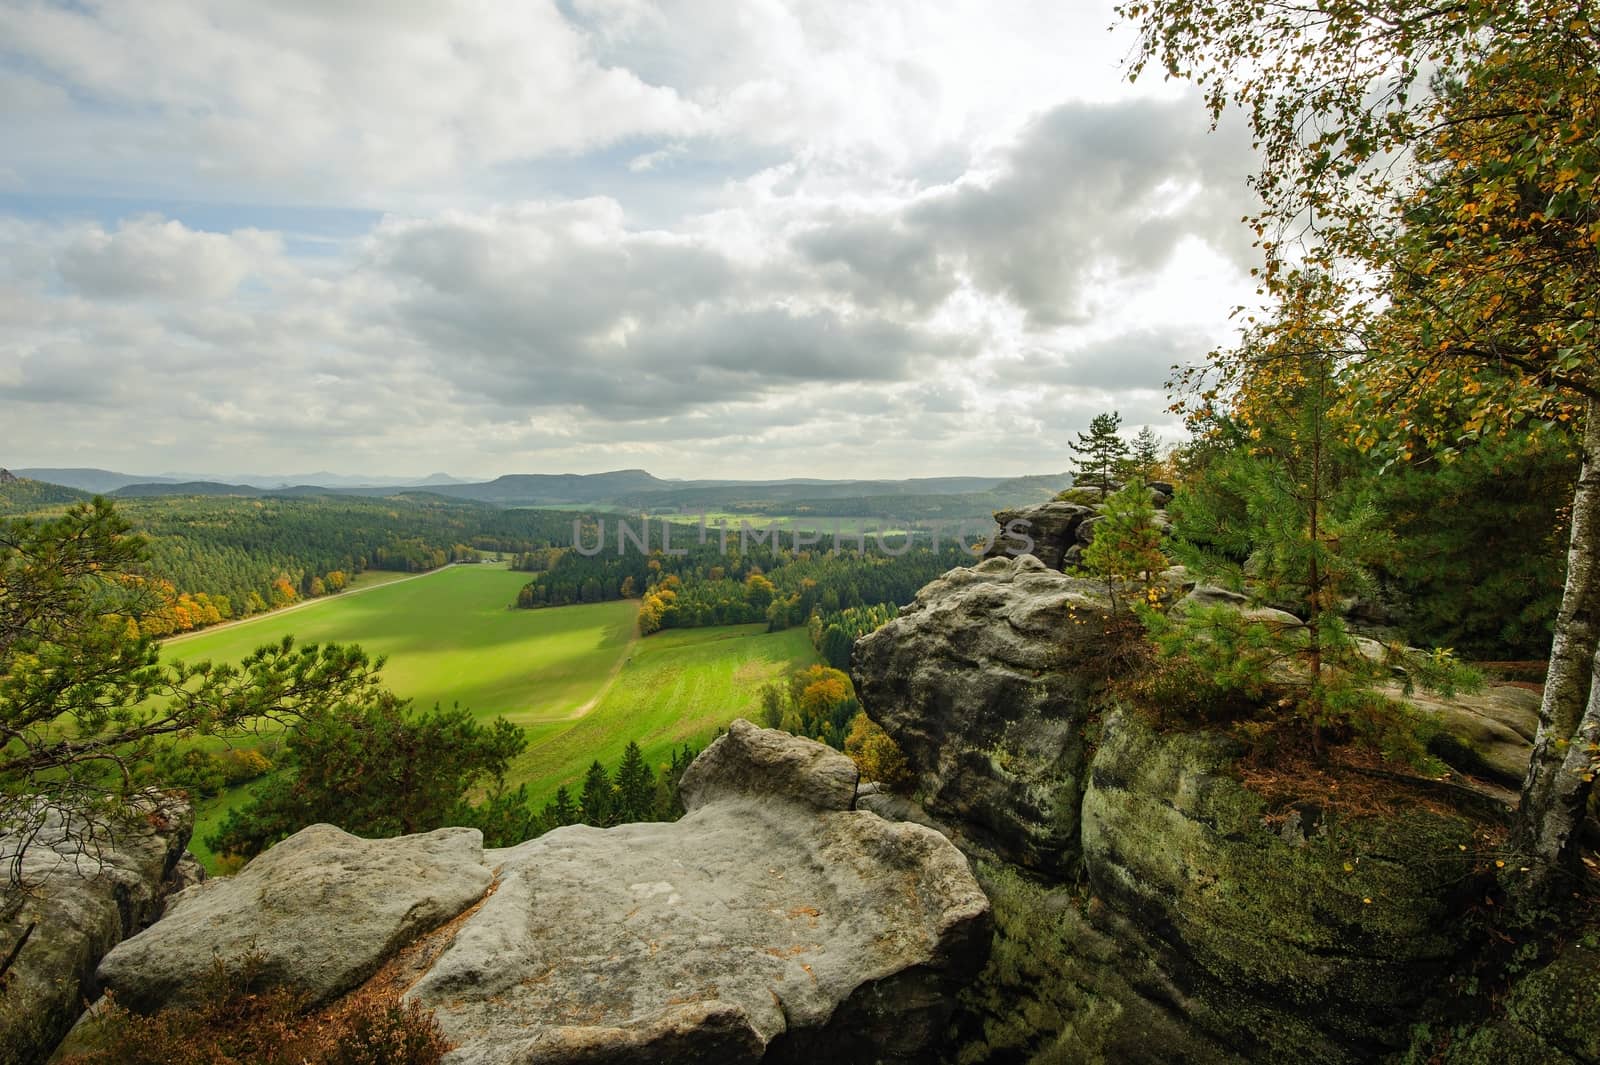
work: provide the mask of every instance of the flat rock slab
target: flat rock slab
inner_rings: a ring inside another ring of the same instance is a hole
[[[537,1063],[866,1060],[912,1061],[936,1046],[955,990],[980,967],[989,936],[989,905],[959,850],[931,829],[851,809],[856,773],[850,760],[820,744],[739,721],[700,756],[685,776],[683,795],[691,811],[679,822],[564,828],[488,857],[498,863],[498,881],[488,900],[461,923],[452,941],[407,993],[435,1013],[455,1049],[450,1065]]]
[[[453,829],[389,840],[361,840],[329,826],[311,827],[264,853],[236,877],[190,888],[174,901],[166,918],[106,956],[99,975],[123,1003],[145,1010],[192,1000],[210,981],[212,959],[258,954],[262,985],[295,988],[322,1002],[362,984],[393,958],[381,977],[433,1011],[451,1043],[450,1065],[715,1062],[899,1062],[928,1061],[943,1035],[957,991],[981,969],[990,941],[989,904],[955,845],[933,830],[854,809],[857,773],[853,762],[819,743],[737,721],[686,771],[682,793],[690,812],[679,822],[563,828],[513,848],[484,853],[477,830]]]
[[[232,968],[248,955],[257,957],[263,982],[300,991],[319,1003],[359,985],[408,942],[454,917],[481,898],[493,879],[477,829],[455,828],[386,840],[365,840],[328,825],[314,825],[269,849],[235,877],[210,880],[175,897],[161,921],[121,944],[101,961],[97,979],[125,1005],[143,1011],[192,1000],[208,984],[215,958]]]
[[[942,836],[918,825],[888,822],[869,812],[812,811],[789,805],[719,802],[695,811],[677,823],[564,828],[505,852],[496,891],[461,926],[450,946],[409,993],[431,1009],[457,1049],[451,1065],[521,1062],[758,1061],[773,1043],[794,1042],[817,1050],[867,1038],[886,1062],[911,1057],[936,1038],[943,1011],[938,996],[926,999],[928,969],[954,986],[986,937],[988,904],[958,851]],[[827,1032],[837,1012],[855,1018]]]
[[[1430,745],[1432,751],[1456,769],[1483,775],[1509,788],[1520,785],[1526,773],[1537,728],[1540,699],[1539,693],[1515,686],[1493,686],[1476,693],[1448,697],[1419,691],[1403,697],[1417,708],[1433,716],[1443,731]]]

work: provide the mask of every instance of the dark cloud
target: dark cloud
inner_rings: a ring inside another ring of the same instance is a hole
[[[1137,101],[1112,104],[1071,103],[1055,108],[1029,125],[989,180],[971,178],[934,190],[889,214],[834,214],[794,237],[795,250],[820,266],[835,286],[861,300],[906,303],[927,311],[955,290],[959,277],[1012,302],[1038,327],[1047,328],[1085,319],[1085,287],[1096,277],[1150,273],[1160,268],[1184,238],[1198,237],[1242,264],[1249,261],[1251,249],[1238,220],[1252,205],[1244,177],[1250,150],[1237,129],[1211,135],[1197,118],[1198,102],[1187,97],[1173,102]]]
[[[725,401],[754,399],[783,387],[807,383],[896,381],[908,375],[914,360],[947,358],[968,350],[967,342],[880,314],[805,303],[791,306],[784,293],[762,289],[760,270],[743,270],[724,253],[694,240],[628,232],[611,206],[592,202],[583,206],[535,207],[393,225],[377,236],[371,260],[402,293],[387,314],[432,350],[450,353],[450,374],[457,386],[500,402],[540,407],[575,403],[606,417],[629,418]]]
[[[1139,329],[1064,351],[1039,350],[1029,361],[1030,376],[1043,383],[1109,391],[1138,390],[1160,390],[1172,376],[1172,366],[1202,362],[1215,341],[1197,330],[1174,328]]]

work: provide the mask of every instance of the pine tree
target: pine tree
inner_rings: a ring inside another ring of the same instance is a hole
[[[580,811],[573,801],[565,785],[558,787],[555,797],[545,805],[541,815],[544,831],[578,823],[580,819]]]
[[[653,820],[673,821],[685,814],[678,788],[683,774],[699,753],[686,743],[681,749],[673,752],[670,764],[658,777],[656,787],[656,801]]]
[[[1175,552],[1189,570],[1247,592],[1256,605],[1291,604],[1296,614],[1241,612],[1229,606],[1195,609],[1179,620],[1147,611],[1146,622],[1164,653],[1186,655],[1211,681],[1254,697],[1285,686],[1295,692],[1290,712],[1310,728],[1313,746],[1320,756],[1325,726],[1341,720],[1374,725],[1387,704],[1370,689],[1402,665],[1408,681],[1447,691],[1476,680],[1445,652],[1419,656],[1391,647],[1389,662],[1371,662],[1346,628],[1339,603],[1351,594],[1371,590],[1370,566],[1389,549],[1390,539],[1379,524],[1368,481],[1352,476],[1354,453],[1335,421],[1343,334],[1318,278],[1308,276],[1274,321],[1253,329],[1235,357],[1253,365],[1249,384],[1234,400],[1246,445],[1219,458],[1200,481],[1174,499]]]
[[[1157,480],[1162,472],[1162,443],[1160,437],[1148,426],[1143,426],[1131,442],[1128,456],[1119,465],[1119,471],[1124,480],[1140,479],[1146,481]]]
[[[1168,560],[1163,551],[1161,530],[1156,523],[1156,511],[1143,480],[1136,479],[1108,497],[1101,511],[1101,519],[1093,525],[1094,537],[1082,555],[1083,567],[1105,580],[1114,615],[1122,609],[1120,592],[1130,584],[1139,584],[1145,591],[1153,587],[1156,576],[1168,566]]]
[[[636,741],[629,741],[615,775],[616,790],[615,818],[619,823],[652,820],[655,795],[654,773],[646,762],[641,749]]]
[[[599,761],[595,760],[587,771],[581,793],[579,819],[582,823],[599,827],[608,827],[616,823],[614,819],[614,797],[611,782],[606,770]]]
[[[1096,486],[1107,492],[1112,491],[1119,462],[1126,456],[1128,448],[1118,433],[1121,423],[1120,414],[1114,411],[1097,415],[1092,419],[1089,433],[1078,433],[1076,441],[1068,444],[1077,457],[1077,468],[1074,479],[1075,484]]]

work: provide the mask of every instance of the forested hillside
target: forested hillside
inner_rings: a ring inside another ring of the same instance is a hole
[[[90,498],[89,493],[54,484],[16,476],[5,470],[0,470],[0,515],[18,514],[53,505],[84,501]]]
[[[300,497],[164,496],[119,500],[118,511],[148,542],[147,573],[165,592],[172,610],[146,620],[156,635],[188,630],[342,590],[353,577],[369,569],[419,573],[455,561],[476,561],[486,553],[520,554],[570,541],[573,514],[534,510],[505,510],[484,504],[446,500],[420,493],[377,499],[325,495]],[[0,514],[52,513],[87,496],[83,492],[20,478],[0,485]]]
[[[970,564],[975,557],[969,548],[947,540],[936,549],[928,542],[902,548],[897,540],[885,551],[874,539],[845,539],[846,550],[833,551],[828,537],[814,548],[743,542],[731,534],[725,546],[715,535],[700,545],[687,525],[680,531],[684,547],[669,552],[609,549],[590,556],[568,547],[519,554],[513,564],[536,574],[520,591],[517,606],[529,608],[642,596],[638,624],[645,635],[664,629],[761,622],[775,630],[808,624],[814,644],[831,666],[847,666],[851,641],[892,617],[926,582],[954,567]]]

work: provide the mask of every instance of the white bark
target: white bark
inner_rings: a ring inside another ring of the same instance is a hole
[[[1533,752],[1523,790],[1515,842],[1520,853],[1534,866],[1533,881],[1541,885],[1573,858],[1573,848],[1592,786],[1585,778],[1590,758],[1588,744],[1600,740],[1600,678],[1595,661],[1600,641],[1600,402],[1591,399],[1587,406],[1584,436],[1585,459],[1575,495],[1566,583],[1556,627]]]

